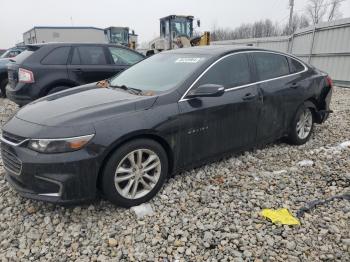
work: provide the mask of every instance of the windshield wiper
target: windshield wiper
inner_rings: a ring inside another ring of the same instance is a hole
[[[125,85],[119,85],[121,86],[115,85],[110,85],[111,88],[118,88],[129,92],[136,95],[142,95],[143,91],[139,89],[130,87],[128,87]]]

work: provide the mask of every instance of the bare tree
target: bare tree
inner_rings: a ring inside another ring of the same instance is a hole
[[[327,12],[327,9],[328,5],[325,0],[308,0],[308,4],[306,7],[306,13],[309,17],[313,24],[317,24],[322,21]]]
[[[330,3],[330,8],[328,16],[328,21],[333,21],[331,20],[339,19],[342,15],[342,14],[339,9],[340,9],[341,3],[345,1],[343,0],[331,0]]]
[[[309,26],[310,24],[309,20],[308,20],[307,16],[303,15],[294,14],[293,17],[291,27],[289,27],[289,24],[287,24],[283,27],[282,34],[283,35],[287,35],[295,33],[298,29],[304,28]]]
[[[214,25],[211,33],[213,41],[228,40],[242,39],[251,38],[257,38],[264,37],[277,36],[281,34],[280,26],[276,23],[274,24],[271,20],[267,19],[266,20],[262,20],[255,22],[252,24],[243,24],[238,27],[234,29],[228,29],[218,28]]]

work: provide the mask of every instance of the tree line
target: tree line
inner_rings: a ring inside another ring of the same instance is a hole
[[[244,23],[234,29],[224,28],[213,26],[211,33],[212,41],[229,40],[266,37],[279,36],[285,36],[295,32],[299,29],[325,21],[330,21],[338,19],[342,17],[342,14],[340,10],[341,4],[344,0],[309,0],[305,8],[301,14],[295,13],[293,16],[291,25],[289,27],[289,23],[281,24],[268,19],[257,21],[253,23]]]

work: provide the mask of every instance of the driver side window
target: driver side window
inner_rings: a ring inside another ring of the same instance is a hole
[[[113,47],[109,47],[113,60],[114,64],[124,66],[122,65],[127,65],[129,66],[134,64],[144,59],[143,58],[143,57],[137,53],[132,51],[126,50],[128,49]]]
[[[249,65],[248,58],[246,54],[234,54],[220,61],[207,71],[199,81],[197,86],[205,84],[214,84],[223,86],[227,89],[248,84],[251,83],[251,78]]]

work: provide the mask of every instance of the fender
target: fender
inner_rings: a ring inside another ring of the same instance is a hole
[[[305,107],[314,109],[315,112],[318,112],[318,110],[316,106],[312,101],[308,100],[303,103]]]
[[[304,106],[310,108],[312,108],[314,113],[315,121],[316,123],[320,124],[324,122],[328,117],[330,113],[334,113],[333,112],[332,110],[319,110],[313,102],[309,100],[308,100],[304,102]]]
[[[80,84],[68,79],[59,79],[50,83],[45,86],[40,93],[40,97],[47,95],[48,92],[53,88],[60,86],[67,86],[72,87],[79,86]]]

